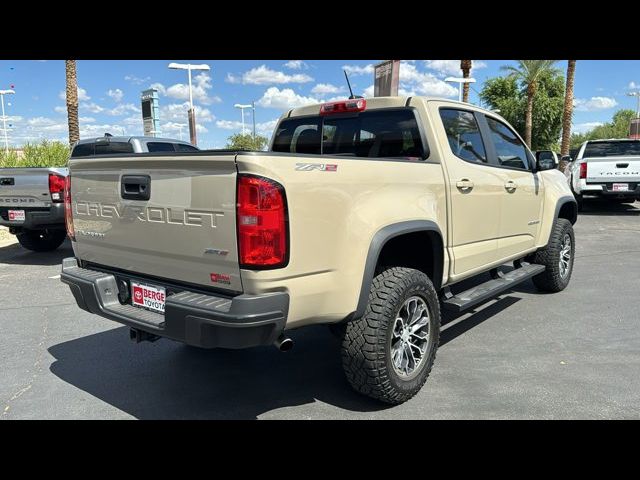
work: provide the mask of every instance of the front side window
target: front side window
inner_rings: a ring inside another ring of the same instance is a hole
[[[487,163],[487,157],[478,124],[472,112],[454,109],[441,109],[440,114],[452,153],[463,160],[476,163]]]
[[[514,132],[504,124],[488,116],[486,117],[492,141],[494,145],[499,165],[505,167],[523,169],[527,170],[529,165],[528,160],[527,149]]]

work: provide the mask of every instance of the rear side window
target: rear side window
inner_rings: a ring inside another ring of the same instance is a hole
[[[72,152],[71,156],[72,158],[77,157],[82,157],[94,155],[94,149],[95,143],[86,143],[84,144],[79,144],[75,146]]]
[[[488,116],[486,118],[489,127],[491,138],[495,148],[498,161],[500,166],[512,168],[524,169],[528,169],[527,151],[524,145],[512,130],[502,123]]]
[[[148,142],[147,145],[148,152],[175,152],[174,144],[165,142]]]
[[[474,115],[468,111],[453,109],[441,109],[440,114],[445,130],[450,148],[453,154],[466,161],[478,163],[487,163],[487,158],[480,130]]]
[[[95,143],[95,154],[98,155],[115,154],[130,153],[134,153],[133,147],[130,143],[126,142],[106,142],[102,143]]]
[[[283,120],[275,133],[272,150],[280,152],[335,155],[357,157],[380,158],[425,158],[425,151],[415,115],[412,109],[399,109],[397,110],[375,110],[354,115],[318,116]]]

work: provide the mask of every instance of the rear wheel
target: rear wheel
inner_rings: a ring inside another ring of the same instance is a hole
[[[63,230],[24,230],[19,234],[17,235],[17,239],[23,247],[29,250],[37,252],[45,252],[57,249],[64,241],[66,237],[66,232]]]
[[[394,267],[385,270],[375,277],[372,284],[368,303],[364,315],[347,323],[342,343],[342,362],[347,379],[355,390],[363,394],[390,404],[400,404],[410,399],[421,389],[431,371],[439,341],[440,321],[440,311],[438,297],[431,281],[424,273],[414,269]]]

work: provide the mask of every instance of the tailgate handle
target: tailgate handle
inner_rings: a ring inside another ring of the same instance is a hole
[[[616,166],[618,168],[627,168],[629,165],[629,163],[617,163]]]
[[[140,200],[150,200],[151,181],[149,175],[123,175],[121,179],[121,196],[123,199]]]
[[[5,186],[10,186],[15,184],[15,182],[14,178],[0,178],[0,185]]]

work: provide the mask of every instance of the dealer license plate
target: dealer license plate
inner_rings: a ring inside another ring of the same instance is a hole
[[[614,183],[612,186],[612,190],[615,192],[624,192],[629,191],[629,185],[626,183]]]
[[[166,293],[165,288],[142,284],[132,281],[131,282],[131,291],[132,305],[148,309],[160,313],[164,314],[165,308]]]
[[[9,221],[25,221],[25,211],[23,210],[9,210],[8,213],[8,217]]]

